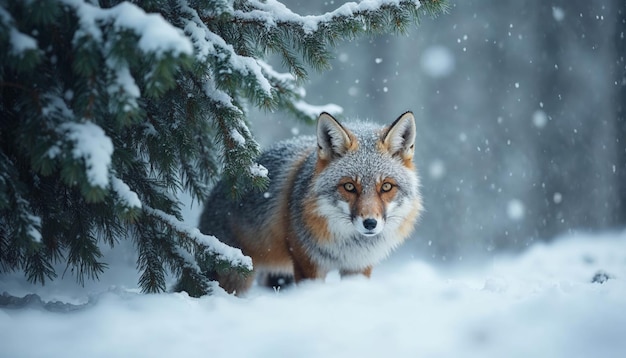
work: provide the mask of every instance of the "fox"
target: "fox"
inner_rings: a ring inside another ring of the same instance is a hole
[[[390,126],[380,126],[368,121],[354,121],[343,124],[324,111],[317,119],[316,135],[295,137],[275,144],[259,156],[257,162],[267,169],[270,182],[265,191],[252,191],[234,200],[225,181],[218,182],[212,190],[200,216],[199,228],[202,233],[214,236],[227,245],[238,248],[253,260],[252,274],[242,275],[233,271],[213,272],[209,275],[227,292],[239,296],[244,295],[253,284],[256,277],[270,274],[288,277],[297,284],[305,280],[323,280],[330,271],[339,271],[341,277],[360,274],[370,278],[373,266],[389,256],[412,232],[423,209],[419,177],[413,160],[415,147],[416,127],[414,115],[410,112],[403,113]]]

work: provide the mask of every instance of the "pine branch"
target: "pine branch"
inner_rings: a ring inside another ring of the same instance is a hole
[[[5,63],[12,67],[18,72],[26,72],[31,71],[42,61],[43,53],[39,48],[36,40],[32,37],[21,31],[17,28],[15,19],[4,7],[0,7],[0,62]],[[32,15],[36,16],[43,13],[39,11],[34,11]],[[53,9],[48,9],[51,14],[57,12]]]
[[[223,90],[236,88],[246,90],[246,97],[250,98],[258,105],[270,106],[272,102],[272,87],[263,74],[261,68],[256,59],[236,53],[232,45],[227,43],[222,37],[213,32],[201,18],[195,9],[189,7],[181,0],[183,13],[188,17],[184,26],[186,32],[192,38],[193,44],[196,49],[196,58],[201,62],[208,62],[212,71],[206,75],[211,77],[216,88]]]
[[[107,264],[98,260],[103,256],[97,243],[98,239],[92,235],[85,235],[82,233],[90,231],[83,228],[78,228],[79,234],[69,241],[69,250],[67,260],[67,265],[65,270],[71,269],[80,285],[84,287],[85,277],[91,280],[95,280],[107,268]]]
[[[200,20],[206,24],[228,21],[233,26],[241,27],[243,31],[254,33],[260,48],[270,49],[282,56],[285,64],[292,65],[289,70],[300,77],[305,75],[292,53],[283,46],[278,46],[277,43],[287,43],[293,46],[310,65],[319,70],[328,69],[332,55],[328,48],[333,47],[340,41],[353,39],[363,34],[377,34],[391,32],[405,33],[411,23],[419,23],[422,11],[434,16],[446,10],[446,2],[438,0],[417,1],[413,0],[389,0],[377,1],[367,0],[356,3],[352,2],[346,3],[333,11],[322,15],[312,16],[302,16],[293,12],[276,0],[261,1],[252,0],[248,1],[236,2],[234,11],[226,16],[224,14],[203,16]]]
[[[32,283],[39,283],[43,285],[47,279],[51,280],[57,276],[50,262],[49,258],[42,254],[42,253],[38,251],[30,254],[25,257],[23,267],[25,273],[28,281]]]
[[[141,273],[139,281],[140,286],[144,292],[155,293],[162,292],[166,290],[165,277],[165,272],[162,259],[163,253],[158,244],[161,240],[166,242],[167,238],[162,236],[156,229],[157,225],[144,225],[141,222],[136,228],[135,240],[138,250],[138,257],[137,266]]]
[[[164,225],[177,234],[179,238],[198,246],[206,254],[214,256],[219,264],[225,263],[229,266],[233,266],[245,271],[252,269],[252,263],[250,258],[243,255],[240,249],[230,247],[224,244],[213,236],[204,235],[196,228],[192,228],[186,225],[177,218],[160,210],[144,206],[143,210],[146,214],[156,218]]]
[[[29,281],[43,283],[46,277],[51,279],[56,275],[42,252],[42,218],[36,214],[29,201],[26,186],[21,180],[12,160],[7,157],[4,153],[0,153],[0,202],[0,224],[1,228],[0,233],[1,246],[7,247],[0,252],[0,264],[6,270],[24,269]]]

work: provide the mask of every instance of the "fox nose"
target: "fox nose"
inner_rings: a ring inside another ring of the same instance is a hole
[[[363,226],[368,230],[373,230],[377,225],[377,221],[374,219],[373,219],[370,218],[363,221]]]

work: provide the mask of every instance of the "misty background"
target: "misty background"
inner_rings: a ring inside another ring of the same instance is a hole
[[[310,69],[306,100],[313,104],[336,103],[345,109],[339,119],[353,118],[370,119],[383,124],[390,123],[406,110],[413,110],[417,120],[416,163],[421,176],[426,210],[411,240],[400,250],[405,254],[437,261],[456,262],[504,251],[518,251],[537,241],[548,241],[573,232],[591,232],[622,229],[626,223],[626,127],[624,109],[626,102],[626,2],[622,0],[571,0],[553,1],[451,0],[449,13],[434,19],[424,15],[421,26],[411,29],[407,35],[374,37],[360,41],[341,43],[337,48],[332,70],[322,73]],[[251,113],[251,122],[258,140],[264,148],[276,141],[298,134],[313,134],[313,127],[279,113]],[[335,9],[341,2],[312,2],[301,0],[283,0],[285,5],[298,14],[320,14]],[[278,62],[271,64],[277,69],[282,68]]]

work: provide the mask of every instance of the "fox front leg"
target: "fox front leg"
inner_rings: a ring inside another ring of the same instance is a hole
[[[370,278],[372,270],[372,266],[369,266],[362,270],[348,270],[344,269],[340,270],[340,275],[342,278],[348,276],[352,276],[360,274],[364,275],[365,277]]]
[[[324,271],[305,253],[304,249],[295,245],[290,247],[289,251],[290,251],[293,267],[294,280],[296,284],[305,280],[310,280],[325,279],[327,272]]]

